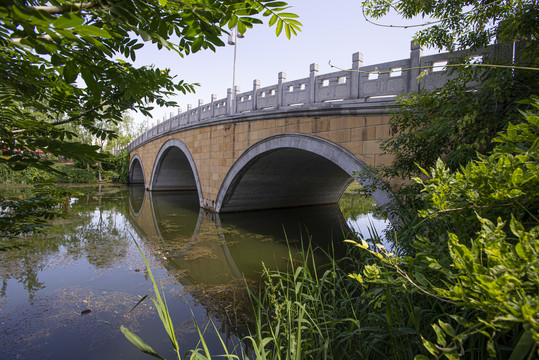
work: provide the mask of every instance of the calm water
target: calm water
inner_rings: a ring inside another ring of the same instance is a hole
[[[151,194],[138,187],[93,186],[81,188],[63,206],[65,217],[57,219],[47,233],[22,240],[19,249],[0,252],[0,359],[148,359],[152,358],[140,352],[124,338],[119,329],[122,324],[134,331],[162,355],[172,360],[175,355],[149,298],[130,312],[141,296],[152,293],[152,288],[141,256],[135,245],[135,240],[147,256],[155,276],[160,278],[178,334],[182,353],[196,346],[198,339],[193,322],[193,315],[202,328],[212,319],[224,338],[232,343],[245,334],[242,325],[248,321],[248,304],[243,294],[244,283],[256,286],[263,264],[270,268],[288,269],[289,245],[295,254],[308,239],[320,247],[343,251],[343,233],[353,230],[366,232],[370,223],[382,230],[386,223],[367,214],[372,210],[372,200],[345,193],[339,206],[326,206],[272,211],[226,214],[215,214],[199,209],[196,193],[160,192]],[[219,350],[220,346],[211,334],[206,337],[212,347]],[[21,189],[10,189],[3,192],[16,196]]]

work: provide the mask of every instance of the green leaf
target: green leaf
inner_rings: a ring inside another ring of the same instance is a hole
[[[438,355],[438,351],[435,345],[421,336],[422,343],[423,345],[432,355],[436,356]]]
[[[191,48],[193,53],[199,51],[204,41],[203,37],[197,37],[193,42]]]
[[[517,185],[520,184],[523,178],[523,170],[520,168],[516,168],[518,169],[515,169],[512,176],[512,180],[513,184]]]
[[[433,324],[431,325],[435,332],[437,336],[437,342],[443,346],[444,348],[447,344],[447,342],[445,338],[445,335],[441,328],[436,324]]]
[[[83,35],[95,37],[111,38],[111,36],[109,32],[95,26],[87,25],[81,25],[79,26],[75,26],[74,29],[78,34]]]
[[[279,36],[281,34],[283,27],[283,21],[280,19],[278,19],[277,23],[276,32],[276,36]]]
[[[531,330],[524,330],[521,335],[519,340],[517,344],[513,350],[509,359],[510,360],[524,360],[530,353],[533,347],[535,342],[533,338]]]
[[[121,331],[128,340],[136,347],[141,351],[156,358],[163,360],[165,360],[165,359],[155,352],[151,346],[150,346],[146,343],[138,336],[122,325],[121,327]]]
[[[79,72],[78,67],[74,62],[70,62],[65,65],[63,69],[63,74],[64,80],[68,83],[74,83],[78,76]]]
[[[271,18],[270,17],[269,25],[270,27],[274,25],[278,19],[279,19],[277,15],[273,14]]]
[[[54,20],[52,24],[55,28],[60,28],[64,29],[66,28],[70,28],[83,25],[84,19],[72,13],[66,13]]]
[[[287,18],[298,18],[300,17],[296,14],[283,12],[278,14],[280,15],[279,16]]]
[[[246,31],[246,27],[244,23],[240,21],[237,25],[237,29],[240,34],[244,34]]]

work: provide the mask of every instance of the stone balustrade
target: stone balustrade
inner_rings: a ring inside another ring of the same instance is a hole
[[[210,102],[205,105],[201,99],[196,109],[188,105],[186,112],[179,109],[176,115],[172,113],[169,118],[147,130],[127,146],[130,151],[158,137],[179,131],[188,127],[209,125],[219,121],[228,121],[263,112],[285,112],[300,109],[306,111],[339,106],[347,107],[374,102],[394,102],[394,97],[402,93],[415,92],[421,90],[432,91],[442,86],[450,77],[443,71],[443,66],[449,59],[462,56],[464,52],[442,53],[423,57],[421,48],[412,42],[409,58],[372,65],[363,66],[363,53],[354,53],[352,57],[352,66],[350,70],[338,71],[326,74],[319,74],[319,66],[311,63],[309,77],[288,82],[284,72],[279,73],[277,84],[261,87],[259,80],[254,80],[252,89],[246,92],[240,92],[240,88],[228,89],[226,98],[218,99],[216,95],[212,95]],[[484,56],[501,50],[497,47],[493,46],[467,56]],[[418,75],[427,68],[429,73],[418,82]]]

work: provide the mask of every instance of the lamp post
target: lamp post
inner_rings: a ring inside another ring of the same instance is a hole
[[[228,37],[228,44],[230,45],[234,45],[234,49],[233,68],[233,85],[232,83],[233,98],[235,101],[235,96],[236,70],[237,46],[237,39],[241,38],[245,37],[244,36],[238,33],[236,27],[234,27]]]

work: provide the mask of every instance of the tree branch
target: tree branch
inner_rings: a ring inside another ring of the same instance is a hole
[[[106,101],[102,102],[102,103],[91,108],[79,114],[73,116],[65,120],[55,122],[51,125],[56,126],[61,125],[72,122],[81,118],[93,112],[98,110],[103,107],[109,104],[114,100],[118,98],[123,95],[123,91],[122,93],[117,95]]]
[[[50,14],[63,14],[68,12],[72,12],[74,10],[80,10],[89,8],[97,5],[98,4],[97,0],[92,2],[87,2],[81,3],[77,5],[76,4],[63,6],[30,6],[27,8],[37,11],[42,11],[46,12]]]

